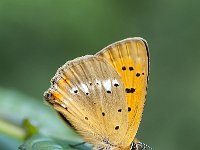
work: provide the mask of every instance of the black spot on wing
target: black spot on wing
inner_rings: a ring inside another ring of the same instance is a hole
[[[109,94],[111,94],[111,91],[107,90],[109,91],[105,91]]]
[[[129,67],[129,70],[132,71],[135,69],[133,67]]]
[[[115,83],[114,85],[115,87],[119,86],[119,84]]]
[[[74,93],[78,93],[78,90],[74,90]]]
[[[123,65],[122,70],[126,70],[126,67],[124,66]]]
[[[118,112],[122,112],[122,109],[118,109]]]
[[[127,88],[125,89],[126,93],[134,93],[135,91],[135,89],[133,88]]]
[[[131,111],[131,107],[128,107],[128,112],[130,112]]]
[[[139,77],[140,75],[140,73],[136,73],[136,77]]]

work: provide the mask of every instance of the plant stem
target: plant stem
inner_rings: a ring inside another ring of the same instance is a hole
[[[0,119],[0,132],[10,136],[21,140],[25,139],[26,134],[25,130],[21,127],[10,122],[5,120]]]

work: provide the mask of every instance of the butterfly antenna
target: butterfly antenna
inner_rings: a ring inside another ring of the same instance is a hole
[[[152,148],[146,144],[141,142],[138,142],[143,146],[142,150],[149,150],[147,149],[152,150],[154,149]]]

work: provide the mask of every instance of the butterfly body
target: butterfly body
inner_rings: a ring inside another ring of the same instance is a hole
[[[61,116],[65,118],[86,141],[94,145],[94,149],[103,150],[126,150],[131,149],[131,144],[135,138],[142,116],[145,100],[149,68],[148,51],[146,42],[140,38],[130,38],[110,45],[95,55],[89,55],[78,58],[68,62],[60,68],[58,70],[55,76],[51,81],[52,85],[44,94],[46,99]]]

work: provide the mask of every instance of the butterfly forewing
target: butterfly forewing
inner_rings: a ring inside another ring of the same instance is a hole
[[[89,142],[97,146],[100,145],[116,145],[120,146],[120,143],[122,143],[122,139],[125,135],[128,127],[128,119],[127,108],[128,108],[124,90],[125,88],[120,76],[116,71],[107,61],[102,58],[95,56],[85,56],[68,62],[58,70],[55,76],[52,80],[52,84],[49,90],[45,94],[46,99],[76,130],[79,133]]]
[[[133,140],[134,139],[140,123],[143,111],[145,100],[147,86],[149,70],[149,62],[148,49],[147,44],[145,40],[141,38],[130,38],[123,40],[110,45],[105,48],[95,55],[102,58],[103,58],[114,67],[122,79],[125,88],[123,89],[126,93],[126,97],[128,106],[127,108],[128,112],[128,129],[126,134],[123,140],[122,145],[126,146],[130,145]]]

